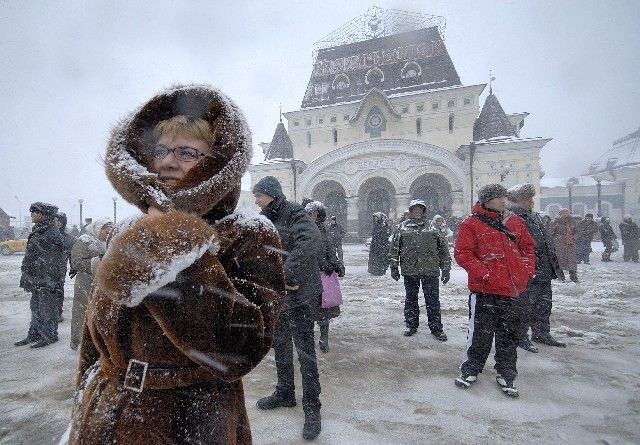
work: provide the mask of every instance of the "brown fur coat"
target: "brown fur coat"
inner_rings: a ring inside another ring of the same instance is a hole
[[[153,98],[114,130],[106,156],[107,174],[119,194],[144,211],[153,204],[167,211],[163,215],[133,219],[120,224],[98,269],[86,317],[87,324],[81,344],[76,397],[68,441],[73,444],[138,443],[169,444],[182,443],[251,444],[251,434],[246,413],[241,377],[255,367],[269,350],[284,291],[283,270],[278,233],[266,218],[233,213],[239,194],[241,176],[249,160],[252,143],[239,109],[219,92],[209,87],[190,86],[173,88]],[[206,118],[216,135],[216,158],[201,160],[173,190],[164,186],[146,169],[143,156],[144,140],[157,122],[177,113]]]

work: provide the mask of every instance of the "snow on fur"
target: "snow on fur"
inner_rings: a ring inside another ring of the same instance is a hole
[[[275,227],[269,219],[263,215],[259,214],[248,208],[238,208],[234,213],[223,218],[218,223],[222,223],[230,221],[235,225],[241,226],[253,230],[259,231],[267,229],[270,230],[275,230]]]

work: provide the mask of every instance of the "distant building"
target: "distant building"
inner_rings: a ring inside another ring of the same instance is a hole
[[[5,230],[9,229],[9,228],[11,224],[11,219],[15,219],[15,217],[8,214],[2,209],[0,207],[0,229]]]
[[[443,41],[444,18],[427,15],[373,7],[364,15],[351,21],[315,45],[315,61],[300,110],[283,113],[287,120],[287,128],[279,121],[271,143],[261,144],[266,160],[250,166],[252,185],[268,174],[280,178],[286,195],[299,201],[304,197],[324,201],[330,215],[335,215],[353,238],[370,237],[372,213],[382,212],[393,217],[406,210],[411,199],[420,198],[427,202],[427,215],[462,216],[467,215],[479,188],[489,182],[503,182],[507,187],[522,182],[532,182],[538,189],[540,175],[539,154],[549,138],[525,138],[520,135],[527,113],[506,114],[491,88],[480,112],[480,97],[487,84],[463,85]]]
[[[640,220],[640,129],[613,142],[613,146],[594,161],[586,170],[584,175],[573,178],[543,178],[540,203],[541,210],[552,216],[556,215],[559,208],[564,207],[569,208],[569,189],[571,189],[571,209],[573,213],[582,216],[586,213],[610,217],[616,229],[624,214],[631,214],[636,221]]]

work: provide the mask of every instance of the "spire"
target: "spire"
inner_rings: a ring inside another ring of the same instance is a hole
[[[280,122],[278,123],[271,142],[265,156],[265,160],[274,159],[293,159],[293,144],[280,117]]]
[[[282,123],[282,106],[280,103],[279,110],[279,122]]]
[[[490,89],[489,94],[491,95],[493,94],[492,89],[492,81],[496,80],[492,73],[492,69],[490,69],[489,76],[489,83]]]
[[[483,140],[501,136],[508,137],[517,137],[516,132],[503,109],[497,98],[490,88],[490,94],[486,99],[480,114],[474,123],[473,136],[474,141]],[[494,79],[492,76],[490,79]]]

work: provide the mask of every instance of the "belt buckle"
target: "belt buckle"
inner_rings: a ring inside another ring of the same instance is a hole
[[[143,391],[146,375],[148,367],[148,363],[134,359],[130,359],[124,379],[123,387],[132,391],[140,393]]]

